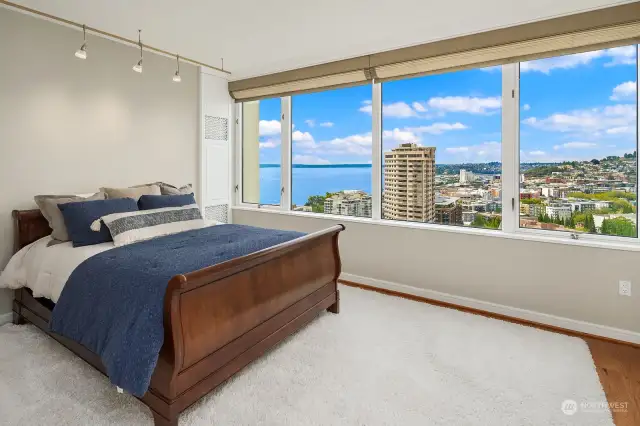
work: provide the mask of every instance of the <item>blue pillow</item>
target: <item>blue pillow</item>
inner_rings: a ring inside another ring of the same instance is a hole
[[[135,200],[131,198],[119,198],[102,200],[73,202],[58,205],[64,219],[69,235],[74,247],[79,247],[98,244],[106,242],[113,241],[108,228],[103,223],[99,232],[93,231],[90,227],[93,222],[103,216],[114,213],[130,212],[139,210]]]
[[[193,192],[192,194],[172,195],[142,195],[138,201],[138,206],[140,210],[146,210],[173,207],[181,207],[193,204],[196,204]]]

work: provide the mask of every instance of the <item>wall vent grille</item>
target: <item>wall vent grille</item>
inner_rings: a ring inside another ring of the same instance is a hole
[[[214,220],[218,222],[224,223],[228,223],[228,204],[220,204],[222,205],[208,206],[205,207],[205,220]]]
[[[206,140],[228,141],[228,118],[217,117],[205,115],[204,131]]]

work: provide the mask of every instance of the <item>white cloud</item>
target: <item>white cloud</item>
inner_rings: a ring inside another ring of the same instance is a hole
[[[627,81],[629,82],[622,83],[615,87],[611,96],[610,100],[614,101],[618,101],[632,98],[636,95],[637,89],[637,85],[636,81]]]
[[[436,135],[442,134],[447,131],[458,130],[463,130],[468,128],[467,126],[459,122],[453,123],[438,122],[430,125],[415,127],[410,127],[405,129],[419,134],[426,133]]]
[[[312,128],[316,126],[315,125],[316,121],[313,119],[308,119],[304,121],[306,125]]]
[[[597,146],[597,144],[588,142],[570,142],[559,145],[555,145],[553,148],[554,150],[567,149],[588,149],[593,148]]]
[[[367,104],[366,100],[364,103],[363,101],[363,106],[360,107],[359,110],[361,112],[372,114],[372,107],[371,102],[370,100]]]
[[[450,147],[445,149],[446,152],[451,153],[458,153],[467,152],[469,151],[469,147],[465,146],[460,146],[462,147]]]
[[[280,139],[267,139],[266,141],[262,142],[259,143],[259,148],[265,148],[267,149],[274,148],[280,145],[281,143]]]
[[[281,133],[281,125],[280,121],[276,120],[259,120],[259,136],[270,136],[277,135]]]
[[[358,134],[352,135],[342,138],[335,138],[327,142],[329,148],[326,152],[331,155],[363,155],[370,156],[372,152],[371,150],[372,138],[371,133],[366,133],[364,134]],[[323,146],[323,153],[325,150]]]
[[[334,126],[334,123],[332,122],[326,121],[328,122],[323,122],[318,125],[321,127],[327,127],[329,128]]]
[[[600,58],[606,58],[610,60],[603,65],[606,67],[621,65],[636,65],[636,55],[635,46],[625,46],[614,48],[601,50],[549,58],[531,61],[523,62],[520,65],[521,72],[527,72],[531,71],[549,74],[555,69],[569,69],[584,65],[588,65],[593,61]]]
[[[302,132],[297,130],[292,133],[292,140],[295,142],[313,142],[314,140],[313,136],[308,132]]]
[[[445,152],[452,155],[454,161],[478,161],[480,162],[501,161],[501,143],[496,141],[488,141],[480,144],[465,146],[449,147],[444,149]]]
[[[625,46],[608,49],[606,51],[606,55],[611,58],[610,62],[605,63],[605,67],[609,67],[619,65],[636,65],[636,48],[633,44],[629,46]]]
[[[534,151],[530,151],[528,154],[532,156],[543,156],[547,154],[544,151],[540,150],[536,150]]]
[[[524,104],[523,106],[523,110],[525,111],[529,111],[531,108],[532,107],[528,104]]]
[[[311,155],[294,155],[291,161],[295,164],[299,164],[320,165],[328,165],[332,163],[325,159]]]
[[[383,104],[383,116],[390,118],[409,118],[418,116],[418,111],[411,106],[404,102],[397,102],[389,104]],[[369,114],[372,114],[372,106],[370,101],[367,103],[363,103],[363,106],[359,108],[359,111]]]
[[[597,108],[578,110],[562,113],[555,113],[545,118],[529,117],[521,122],[535,128],[547,131],[562,132],[572,132],[585,133],[592,136],[598,132],[603,131],[611,134],[612,129],[623,127],[635,126],[636,114],[636,109],[635,105],[627,104],[621,104],[602,108]]]
[[[428,100],[427,105],[431,108],[445,112],[461,112],[475,114],[488,114],[497,112],[501,107],[501,97],[487,97],[483,98],[477,97],[453,96],[449,96],[445,97],[435,97]]]
[[[382,136],[385,144],[392,143],[420,143],[420,137],[413,132],[407,129],[403,130],[396,128],[392,130],[387,130],[383,131]]]
[[[408,118],[417,116],[417,112],[410,106],[404,102],[394,102],[396,103],[387,104],[383,105],[383,116],[391,118]]]
[[[633,134],[637,131],[636,130],[635,126],[622,126],[618,127],[615,127],[607,129],[606,132],[608,134]]]
[[[586,52],[570,55],[560,56],[525,62],[521,62],[520,67],[520,72],[526,72],[533,71],[548,74],[554,69],[569,69],[588,64],[595,59],[604,56],[604,51],[598,51]]]
[[[424,105],[419,102],[413,102],[412,105],[413,109],[418,112],[421,113],[423,113],[427,111],[427,109]]]

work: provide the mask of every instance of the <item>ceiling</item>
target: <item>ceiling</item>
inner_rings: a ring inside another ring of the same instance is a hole
[[[141,27],[144,43],[219,67],[223,57],[226,70],[231,71],[233,80],[307,66],[496,28],[628,2],[605,0],[357,0],[238,0],[231,1],[195,0],[12,0],[22,5],[132,39],[137,38],[137,29]]]

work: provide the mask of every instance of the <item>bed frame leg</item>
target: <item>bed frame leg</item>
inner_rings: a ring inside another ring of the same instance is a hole
[[[332,305],[327,308],[327,311],[335,314],[339,314],[340,310],[340,297],[339,292],[340,291],[336,290],[336,302]]]
[[[152,412],[154,420],[154,426],[178,426],[178,418],[176,417],[172,419],[167,419],[159,414],[152,410]]]
[[[13,316],[12,321],[14,325],[22,325],[26,323],[25,319],[19,314],[18,313],[14,311],[13,313],[12,311]]]

